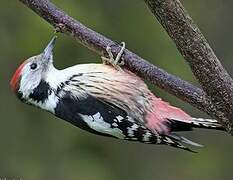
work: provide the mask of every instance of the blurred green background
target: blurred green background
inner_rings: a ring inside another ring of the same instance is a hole
[[[0,13],[0,71],[1,75],[0,82],[0,120],[0,179],[4,177],[13,178],[20,177],[24,180],[49,180],[54,179],[61,180],[65,179],[74,180],[126,180],[131,179],[138,180],[151,179],[176,180],[194,180],[199,179],[210,180],[233,179],[233,173],[232,169],[233,161],[232,153],[233,147],[232,137],[224,132],[205,130],[197,130],[183,134],[193,140],[205,145],[205,148],[198,149],[199,153],[195,154],[164,146],[148,145],[117,140],[93,135],[83,131],[61,120],[46,112],[19,102],[9,88],[9,81],[16,68],[25,58],[40,53],[53,35],[53,30],[50,25],[27,8],[17,0],[1,0]],[[53,2],[72,16],[91,28],[118,42],[125,41],[129,49],[167,71],[193,83],[197,84],[189,68],[167,35],[151,14],[142,0],[53,0]],[[183,3],[199,26],[227,70],[233,75],[233,60],[232,46],[233,34],[232,30],[233,26],[233,0],[201,0],[191,1],[185,0]],[[73,39],[61,34],[58,39],[55,51],[55,63],[58,68],[64,68],[79,63],[100,62],[100,58],[95,54],[74,41]],[[181,107],[194,116],[199,117],[208,117],[207,115],[173,97],[153,86],[149,86],[155,93],[175,105]]]

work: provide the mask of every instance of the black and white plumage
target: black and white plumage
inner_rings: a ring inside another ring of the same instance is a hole
[[[132,73],[126,70],[118,70],[111,66],[102,64],[83,64],[74,66],[61,70],[57,70],[53,65],[52,51],[55,43],[55,37],[46,48],[42,54],[30,58],[23,63],[16,71],[11,81],[11,87],[20,99],[24,102],[33,105],[50,112],[56,116],[80,128],[95,134],[133,141],[137,141],[150,144],[165,144],[184,149],[190,150],[180,143],[184,143],[199,146],[199,145],[175,133],[175,131],[185,131],[190,130],[194,127],[198,127],[218,129],[224,129],[215,120],[197,119],[190,116],[180,109],[172,106],[156,97],[149,90],[144,82],[138,77]]]

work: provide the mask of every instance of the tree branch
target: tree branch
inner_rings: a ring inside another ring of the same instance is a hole
[[[226,129],[233,134],[233,81],[221,64],[208,43],[197,26],[182,5],[179,0],[144,0],[149,7],[152,12],[159,21],[164,28],[175,43],[178,49],[183,56],[187,61],[191,68],[193,73],[200,83],[202,87],[207,94],[211,99],[218,113],[213,115],[218,117],[223,125],[228,128]]]
[[[124,61],[127,68],[141,77],[150,81],[162,89],[174,95],[184,101],[213,116],[222,118],[221,111],[217,111],[213,105],[210,99],[203,90],[194,86],[189,83],[178,78],[151,64],[129,50],[125,50],[124,54],[122,58]],[[107,45],[112,45],[113,54],[115,55],[119,52],[120,48],[118,44],[98,33],[86,27],[82,24],[69,16],[50,2],[47,0],[19,0],[52,25],[61,32],[65,33],[75,38],[79,42],[88,48],[94,51],[100,55],[106,55],[106,50]]]

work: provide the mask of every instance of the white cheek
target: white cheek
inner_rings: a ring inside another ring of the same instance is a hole
[[[23,74],[24,74],[21,78],[19,91],[23,93],[23,98],[27,98],[28,97],[30,93],[32,93],[34,88],[35,88],[39,85],[41,78],[41,76],[39,72],[31,72],[31,70],[26,67],[25,68],[22,73]]]

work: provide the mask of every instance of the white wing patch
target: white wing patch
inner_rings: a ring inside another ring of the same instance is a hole
[[[134,137],[135,135],[134,136],[134,131],[138,131],[136,130],[140,127],[136,124],[134,124],[130,127],[127,127],[128,133],[129,138],[130,137]]]
[[[99,112],[94,115],[90,116],[91,115],[84,115],[80,114],[80,115],[83,119],[88,125],[91,128],[98,132],[111,135],[120,139],[124,139],[125,137],[125,136],[122,131],[118,128],[111,128],[111,124],[104,121],[104,120],[100,113]]]
[[[118,122],[122,122],[123,119],[125,119],[121,116],[117,116],[116,118]]]
[[[143,141],[145,142],[149,142],[150,141],[150,137],[152,137],[152,135],[149,131],[144,134],[143,135]]]

